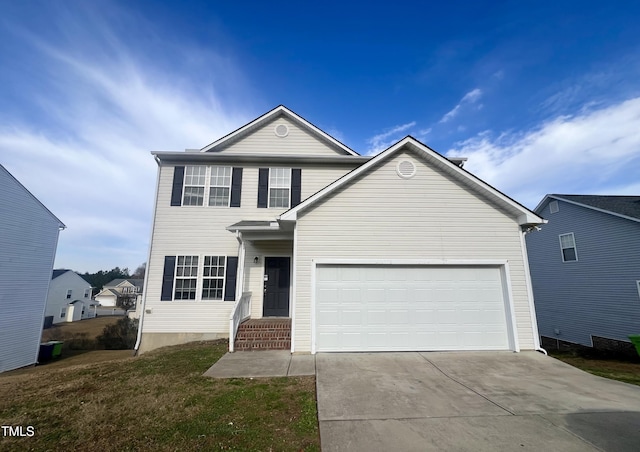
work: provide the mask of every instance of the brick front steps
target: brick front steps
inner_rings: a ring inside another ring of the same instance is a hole
[[[291,346],[291,319],[287,318],[265,318],[261,319],[250,319],[239,325],[238,332],[234,344],[234,351],[241,351],[278,350],[290,350]]]

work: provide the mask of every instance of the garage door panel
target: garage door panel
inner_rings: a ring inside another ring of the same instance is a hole
[[[497,350],[509,348],[507,321],[500,269],[496,267],[465,267],[373,266],[336,265],[332,266],[318,266],[316,276],[316,351],[416,350]]]

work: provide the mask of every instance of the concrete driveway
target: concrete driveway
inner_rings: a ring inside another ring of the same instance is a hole
[[[550,450],[567,451],[640,451],[640,388],[591,375],[536,352],[494,352],[408,353],[337,353],[316,355],[317,392],[322,451],[371,451],[375,450],[412,451]]]

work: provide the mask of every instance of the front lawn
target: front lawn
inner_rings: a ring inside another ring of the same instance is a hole
[[[227,340],[189,344],[161,349],[136,358],[117,355],[112,361],[64,366],[42,366],[0,375],[0,424],[7,426],[33,426],[36,433],[31,437],[0,437],[0,450],[172,450],[306,451],[319,450],[319,440],[314,377],[215,380],[201,375],[226,352]]]
[[[574,354],[566,352],[549,352],[551,356],[587,372],[603,377],[621,381],[630,384],[640,385],[640,363],[630,362],[615,360],[591,358],[578,356]]]

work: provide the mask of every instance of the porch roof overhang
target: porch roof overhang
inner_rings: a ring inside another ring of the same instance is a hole
[[[293,229],[276,221],[262,221],[244,220],[226,227],[229,231],[242,234],[243,239],[251,241],[260,240],[293,240]]]

